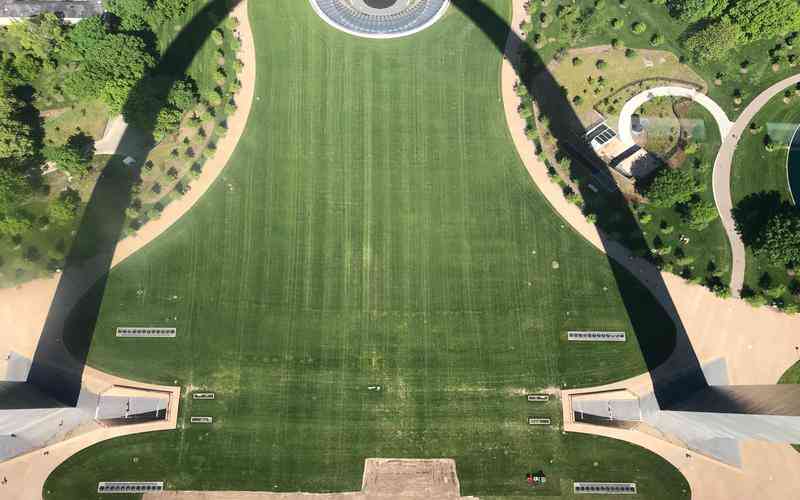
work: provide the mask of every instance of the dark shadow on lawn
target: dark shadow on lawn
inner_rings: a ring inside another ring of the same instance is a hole
[[[36,350],[27,382],[32,392],[42,394],[49,400],[55,400],[66,406],[76,406],[79,397],[83,372],[100,308],[114,252],[123,231],[126,210],[130,205],[135,186],[141,182],[139,168],[108,165],[101,174],[91,196],[69,252]],[[166,84],[158,86],[157,102],[163,101],[173,84],[184,77],[192,61],[212,32],[241,0],[212,0],[187,23],[162,56],[150,75],[159,75]],[[36,408],[38,397],[30,404],[24,404],[26,398],[3,398],[0,407],[13,408]],[[143,122],[155,125],[159,108],[146,109]],[[151,81],[146,77],[131,91],[134,96]],[[120,143],[124,145],[134,131],[127,132]]]
[[[538,53],[524,40],[518,37],[503,18],[479,0],[453,0],[452,4],[474,22],[496,46],[499,52],[506,53],[507,46],[516,48],[509,51],[508,57],[517,75],[532,75],[524,83],[538,106],[540,115],[549,118],[551,132],[560,150],[568,153],[571,161],[572,176],[576,179],[587,210],[597,215],[597,224],[607,254],[618,253],[623,246],[609,235],[624,236],[625,246],[646,256],[649,246],[623,195],[611,177],[605,164],[584,140],[585,129],[555,79]],[[643,258],[632,257],[623,265],[610,257],[608,259],[655,388],[655,394],[662,409],[666,409],[709,386],[660,273],[657,268]],[[665,336],[658,332],[671,323],[675,325],[674,342],[665,341]],[[588,177],[605,186],[609,190],[596,193],[588,187]],[[631,265],[641,279],[650,285],[652,296],[626,268]]]

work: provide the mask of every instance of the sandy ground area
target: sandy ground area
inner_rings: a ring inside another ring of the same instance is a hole
[[[0,477],[8,478],[8,483],[0,486],[0,497],[4,500],[41,500],[43,484],[51,472],[61,463],[77,452],[98,442],[127,434],[174,429],[177,423],[180,388],[148,385],[112,376],[86,366],[83,376],[83,384],[98,393],[120,386],[170,393],[170,407],[167,420],[158,422],[106,428],[76,437],[16,458],[0,464]],[[161,218],[147,224],[136,235],[122,240],[116,248],[112,265],[116,265],[152,241],[188,212],[217,179],[233,153],[246,125],[254,96],[256,68],[255,48],[247,12],[247,1],[242,1],[231,13],[241,21],[237,33],[243,43],[238,57],[245,63],[240,77],[242,87],[237,97],[238,109],[228,120],[229,132],[218,144],[217,155],[205,164],[202,174],[193,182],[191,191],[165,208]],[[32,360],[59,279],[57,275],[51,278],[36,280],[14,288],[0,289],[0,376],[4,375],[6,355],[12,351]],[[75,289],[88,288],[94,280],[90,277]]]
[[[373,458],[365,461],[361,492],[353,492],[318,494],[220,491],[216,492],[188,491],[153,493],[143,495],[143,500],[372,500],[404,499],[409,500],[438,499],[454,499],[469,500],[475,497],[461,497],[455,461],[451,459],[381,459]]]
[[[774,384],[787,369],[800,359],[800,317],[786,315],[766,308],[754,309],[742,300],[718,298],[703,287],[688,284],[675,275],[663,273],[661,277],[683,323],[691,343],[701,363],[723,358],[727,361],[729,384]],[[640,432],[568,422],[569,411],[565,411],[565,429],[570,431],[604,435],[635,443],[659,454],[679,468],[689,480],[695,500],[724,500],[762,498],[792,498],[800,489],[800,455],[788,445],[760,442],[745,442],[742,446],[743,469],[738,470],[692,453],[687,454],[685,449]],[[509,129],[518,152],[532,180],[554,209],[570,227],[601,251],[607,253],[623,265],[647,285],[653,280],[654,269],[644,261],[635,258],[622,246],[604,246],[596,227],[588,222],[577,207],[565,200],[559,187],[548,178],[544,164],[537,158],[533,145],[525,136],[525,123],[516,111],[521,101],[513,89],[518,79],[511,62],[504,61],[501,69],[503,102]],[[524,0],[514,0],[512,26],[518,37],[509,37],[506,52],[512,59],[517,52],[521,24],[525,19]],[[653,390],[648,373],[604,388],[609,389],[628,389],[641,396]],[[569,391],[565,391],[564,398],[568,399]]]

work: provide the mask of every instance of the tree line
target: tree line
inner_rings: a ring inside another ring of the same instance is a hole
[[[800,30],[800,4],[795,0],[669,0],[668,5],[672,16],[692,26],[684,40],[685,47],[698,60],[710,60],[722,58],[728,51],[752,42],[780,37]]]

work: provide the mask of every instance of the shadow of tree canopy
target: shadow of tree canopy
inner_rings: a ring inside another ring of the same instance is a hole
[[[750,194],[743,198],[733,209],[733,215],[737,231],[740,235],[745,246],[750,247],[758,245],[759,238],[770,219],[779,212],[795,210],[789,202],[785,201],[777,191],[763,191]]]

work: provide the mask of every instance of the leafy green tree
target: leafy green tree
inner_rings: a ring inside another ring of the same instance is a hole
[[[3,166],[5,167],[0,167],[0,217],[13,213],[19,204],[31,195],[32,189],[29,181],[25,175],[15,169]]]
[[[54,65],[55,56],[64,44],[65,38],[65,28],[61,21],[55,14],[48,12],[26,20],[14,22],[9,25],[6,32],[9,41],[43,62]]]
[[[739,25],[732,23],[730,19],[724,18],[707,25],[701,29],[687,36],[684,40],[683,45],[692,55],[696,60],[703,61],[720,59],[742,42],[744,38],[744,36]]]
[[[165,136],[178,130],[183,114],[197,104],[196,84],[189,78],[172,83],[172,78],[159,77],[146,78],[141,84],[136,86],[135,92],[131,94],[123,112],[128,122],[144,130],[151,131],[156,141],[162,140]]]
[[[705,201],[695,201],[688,204],[687,210],[684,214],[684,221],[693,229],[701,231],[707,228],[710,223],[718,218],[718,213],[716,207],[711,202]]]
[[[68,175],[78,177],[82,177],[88,172],[89,160],[79,149],[68,144],[60,146],[48,146],[44,148],[43,154],[46,159],[54,163],[57,168]]]
[[[153,0],[153,8],[156,14],[163,19],[173,19],[183,14],[187,8],[194,0]]]
[[[132,32],[144,30],[148,25],[146,17],[146,13],[150,12],[152,8],[148,0],[105,0],[105,5],[108,11],[117,16],[120,20],[119,28],[123,31],[130,31]]]
[[[767,222],[763,230],[753,246],[754,252],[769,259],[773,263],[792,264],[800,262],[800,215],[793,210],[781,210],[773,215]]]
[[[669,0],[668,5],[671,15],[685,22],[694,22],[699,20],[716,18],[722,15],[722,14],[728,6],[730,0]]]
[[[69,189],[60,194],[59,198],[50,203],[48,207],[48,216],[55,224],[62,224],[70,221],[75,218],[80,207],[81,200],[77,191]]]
[[[123,34],[109,34],[90,48],[79,68],[65,79],[65,88],[72,94],[78,97],[98,97],[108,104],[112,111],[120,111],[132,88],[155,64],[155,59],[147,50],[144,40],[140,37]]]
[[[17,119],[22,105],[20,101],[10,93],[4,84],[0,84],[0,159],[8,161],[28,158],[34,154],[34,145],[31,127],[26,123]]]
[[[153,132],[153,136],[156,141],[160,141],[170,134],[177,131],[180,126],[182,115],[181,111],[173,107],[168,106],[161,109],[157,115]]]
[[[645,184],[639,188],[643,195],[646,196],[653,205],[661,207],[671,207],[681,203],[686,203],[691,199],[692,195],[699,191],[700,185],[688,171],[683,169],[662,168],[648,184]]]
[[[100,16],[93,16],[81,20],[67,33],[67,43],[64,44],[64,53],[71,59],[77,61],[82,60],[86,54],[92,50],[96,45],[108,35],[106,28]]]
[[[0,235],[11,236],[18,236],[31,228],[31,223],[29,219],[20,215],[0,215]]]
[[[752,41],[773,38],[800,29],[800,4],[795,0],[740,0],[731,6],[728,12],[733,23],[739,25],[748,40]]]
[[[197,90],[195,82],[189,77],[175,82],[169,92],[167,98],[168,104],[183,112],[187,111],[197,104]]]

